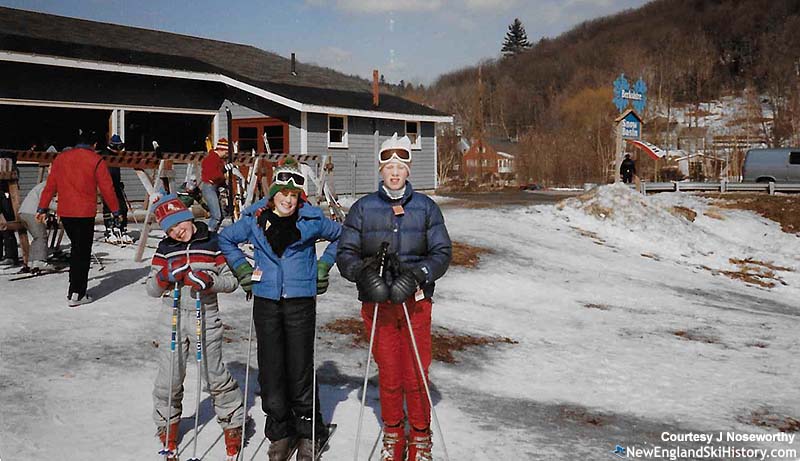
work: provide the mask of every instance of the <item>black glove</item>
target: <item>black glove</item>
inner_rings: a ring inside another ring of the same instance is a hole
[[[400,304],[414,294],[418,286],[424,284],[427,279],[427,272],[425,268],[421,267],[418,267],[402,273],[399,277],[395,278],[390,289],[390,299],[392,303]]]
[[[362,295],[363,301],[381,303],[386,301],[389,297],[389,288],[380,275],[373,269],[369,267],[365,267],[359,274],[357,281],[358,288]]]

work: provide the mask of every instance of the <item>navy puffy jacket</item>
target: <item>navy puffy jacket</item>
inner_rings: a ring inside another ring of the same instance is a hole
[[[404,195],[401,199],[391,200],[384,190],[382,181],[377,191],[365,196],[356,201],[348,212],[339,241],[336,260],[340,272],[346,279],[355,282],[363,266],[363,259],[375,255],[379,252],[382,242],[390,242],[389,253],[396,253],[404,269],[409,270],[418,267],[423,267],[427,269],[428,278],[422,287],[426,297],[432,296],[435,286],[434,282],[446,272],[452,256],[452,246],[441,211],[436,203],[426,195],[414,192],[411,183],[407,182]],[[392,207],[400,203],[405,213],[396,217]]]

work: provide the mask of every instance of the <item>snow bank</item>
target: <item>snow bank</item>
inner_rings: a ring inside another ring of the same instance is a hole
[[[755,260],[791,269],[779,272],[781,277],[796,277],[800,241],[796,236],[782,232],[779,224],[746,211],[722,209],[713,206],[707,198],[683,193],[669,193],[645,196],[622,184],[614,184],[595,188],[583,195],[560,202],[553,211],[556,217],[567,222],[576,230],[600,243],[626,249],[646,257],[716,270],[737,271],[742,267],[731,260]]]

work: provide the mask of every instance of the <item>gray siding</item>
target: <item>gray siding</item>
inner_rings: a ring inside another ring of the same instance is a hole
[[[380,144],[396,132],[400,136],[405,135],[405,121],[354,117],[348,117],[348,148],[327,148],[327,114],[308,114],[308,153],[321,153],[331,155],[334,162],[335,189],[341,195],[349,195],[355,190],[356,194],[368,193],[375,190],[379,181],[377,153]],[[435,132],[434,123],[425,122],[421,124],[422,138],[422,149],[412,152],[413,163],[411,180],[416,190],[433,190],[435,183],[434,140]],[[378,131],[379,137],[375,141],[374,130]]]

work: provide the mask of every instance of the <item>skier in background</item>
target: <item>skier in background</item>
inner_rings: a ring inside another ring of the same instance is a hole
[[[103,200],[103,216],[105,229],[104,233],[105,241],[112,244],[129,244],[134,242],[127,231],[127,218],[128,210],[126,197],[124,191],[124,184],[121,178],[121,172],[119,167],[108,167],[113,184],[115,193],[119,204],[120,214],[120,220],[116,225],[111,213],[111,211],[106,202]],[[124,142],[118,134],[114,134],[105,148],[100,151],[100,154],[106,156],[117,156],[123,154],[125,150]]]
[[[632,160],[630,154],[625,154],[624,160],[621,162],[620,171],[624,183],[633,183],[633,177],[636,173],[636,168],[634,160]]]
[[[119,207],[109,172],[104,161],[95,151],[98,140],[98,133],[92,130],[80,130],[76,146],[59,154],[53,162],[38,204],[36,221],[45,224],[51,201],[57,193],[59,198],[57,212],[71,243],[69,283],[67,302],[69,307],[76,307],[94,301],[87,293],[88,275],[91,259],[96,209],[96,198],[98,187],[103,198],[108,204],[114,218],[119,219]]]
[[[209,230],[216,232],[221,224],[222,218],[222,213],[219,196],[219,188],[225,185],[225,160],[228,156],[228,140],[220,137],[214,149],[209,151],[207,155],[201,162],[201,190],[203,199],[207,206],[210,214],[208,225]]]
[[[384,431],[381,461],[431,460],[431,410],[422,379],[427,380],[431,357],[431,311],[435,281],[444,275],[451,261],[452,247],[440,208],[429,197],[414,191],[408,179],[411,165],[411,143],[407,136],[399,139],[396,134],[383,143],[379,155],[379,171],[382,179],[377,191],[361,198],[354,203],[345,220],[337,254],[337,264],[342,275],[357,284],[362,315],[367,333],[372,331],[374,308],[378,309],[373,353],[379,370],[379,392]],[[374,258],[384,242],[388,242],[393,261],[381,277],[377,272],[381,262]],[[422,378],[413,350],[403,307],[407,307],[424,372]],[[407,440],[404,402],[410,427]]]

